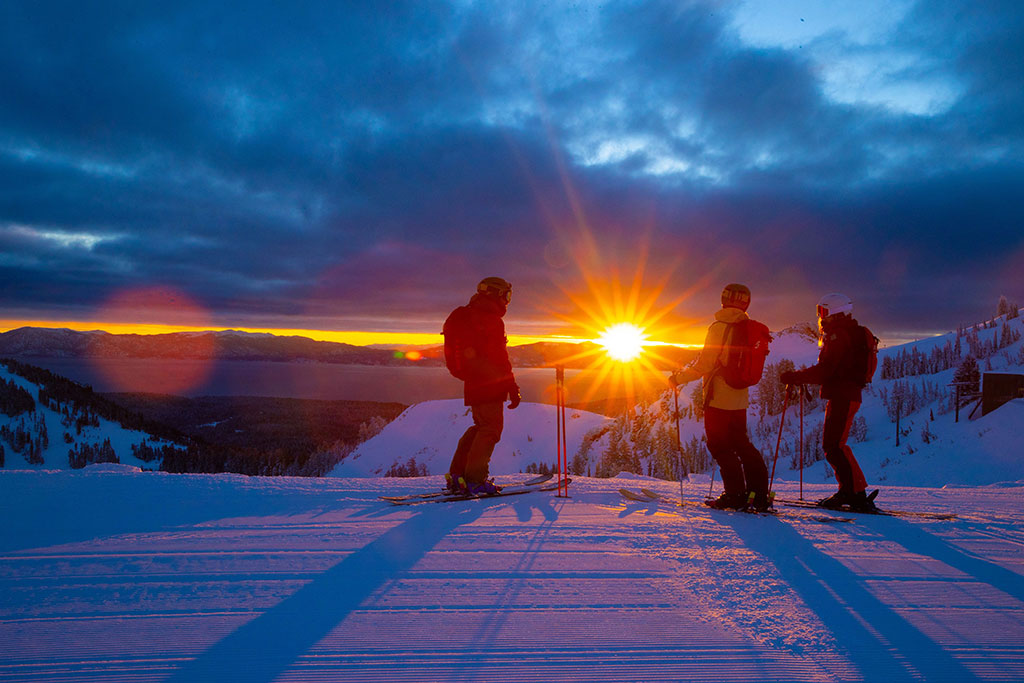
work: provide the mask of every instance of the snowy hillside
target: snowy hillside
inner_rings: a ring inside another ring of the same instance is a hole
[[[769,355],[766,363],[770,365],[777,365],[781,360],[786,359],[792,361],[796,367],[803,367],[812,365],[816,362],[819,350],[817,328],[815,324],[804,322],[777,332],[772,333],[773,339],[769,348]]]
[[[100,415],[94,403],[78,400],[62,393],[60,386],[67,385],[65,381],[49,386],[34,382],[14,372],[6,365],[0,363],[0,390],[5,398],[5,408],[0,413],[0,466],[8,470],[29,468],[50,470],[80,468],[93,463],[116,463],[147,469],[156,469],[160,466],[162,449],[176,447],[172,443],[140,430],[127,428],[117,422]]]
[[[1011,402],[982,418],[980,408],[973,413],[978,400],[963,400],[958,423],[955,419],[953,382],[955,374],[969,356],[975,359],[981,372],[1024,373],[1024,319],[1000,317],[991,323],[879,351],[879,369],[866,395],[860,412],[867,431],[850,442],[868,477],[878,484],[896,483],[927,486],[987,484],[1024,481],[1024,458],[1020,457],[1020,429],[1024,422],[1021,401]],[[823,461],[810,469],[810,476],[820,481],[830,476]],[[820,406],[812,417],[811,430],[820,425],[823,417]],[[898,446],[895,417],[897,410],[900,418]]]
[[[469,408],[465,407],[462,400],[425,401],[410,407],[374,437],[360,445],[333,470],[330,477],[381,476],[393,466],[416,466],[425,474],[442,474],[446,472],[459,439],[472,422]],[[524,402],[514,410],[506,410],[504,433],[491,458],[491,474],[505,474],[525,471],[531,464],[553,466],[556,462],[556,406]],[[609,422],[610,418],[579,410],[566,410],[566,439],[570,456],[579,450],[585,434]]]
[[[1005,406],[983,418],[979,409],[971,420],[969,416],[977,400],[963,401],[959,421],[955,423],[953,377],[969,356],[976,359],[980,372],[1024,373],[1024,318],[1001,318],[936,337],[881,350],[875,379],[866,392],[849,440],[871,484],[882,486],[896,484],[939,486],[950,484],[972,485],[1024,480],[1024,458],[1019,458],[1019,404]],[[576,473],[612,474],[625,470],[676,480],[678,468],[673,439],[676,430],[672,392],[667,392],[631,419],[619,418],[606,427],[585,458],[576,458]],[[784,404],[783,388],[777,380],[782,363],[800,367],[815,364],[818,351],[813,326],[799,325],[775,334],[762,383],[752,390],[747,422],[752,439],[769,463],[775,454]],[[702,472],[711,468],[699,412],[700,380],[681,387],[679,433],[688,470]],[[825,403],[817,398],[817,387],[812,387],[813,398],[804,407],[804,480],[820,483],[834,481],[820,448],[821,434]],[[776,474],[777,479],[799,479],[799,404],[787,406]],[[899,443],[896,437],[896,413],[899,417]]]

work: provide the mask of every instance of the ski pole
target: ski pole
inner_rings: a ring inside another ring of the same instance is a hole
[[[798,444],[799,450],[799,467],[800,471],[799,484],[799,500],[803,500],[803,478],[804,456],[803,434],[804,426],[804,394],[801,390],[799,398],[799,440]]]
[[[684,503],[683,492],[683,480],[684,465],[681,444],[680,424],[678,395],[679,390],[678,386],[674,389],[675,422],[677,442],[677,457],[679,474],[680,496],[680,504]]]
[[[784,404],[780,420],[780,425],[779,434],[775,451],[769,486],[769,499],[771,499],[775,471],[780,448],[785,416],[790,396],[790,385],[786,385]]]
[[[568,498],[568,456],[566,430],[566,413],[567,391],[564,384],[564,375],[563,373],[562,392],[562,400],[560,409],[561,413],[561,430],[562,452],[562,478],[564,482],[563,487],[563,496]]]
[[[709,488],[709,492],[707,497],[710,499],[712,496],[714,482],[715,476],[715,465],[716,464],[712,463],[712,473]]]
[[[563,470],[567,470],[567,447],[565,435],[565,404],[564,367],[560,365],[556,367],[556,427],[557,461],[556,465],[558,480],[558,490],[557,497],[563,497]],[[567,496],[567,484],[564,495]]]

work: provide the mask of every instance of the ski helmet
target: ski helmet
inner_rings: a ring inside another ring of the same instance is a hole
[[[853,301],[847,296],[840,293],[832,293],[824,296],[819,300],[817,307],[818,319],[823,320],[835,315],[842,314],[852,315]]]
[[[751,294],[749,288],[745,285],[734,283],[726,285],[721,296],[722,307],[733,307],[741,310],[746,311],[751,301]]]
[[[477,287],[478,292],[490,295],[503,300],[506,304],[510,302],[512,291],[512,285],[507,281],[499,277],[488,277],[481,280]]]

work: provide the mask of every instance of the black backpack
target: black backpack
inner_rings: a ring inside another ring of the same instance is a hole
[[[464,381],[468,379],[468,373],[465,364],[464,350],[472,345],[472,332],[471,323],[472,313],[467,306],[460,306],[451,312],[443,326],[445,364],[450,374],[456,378]]]

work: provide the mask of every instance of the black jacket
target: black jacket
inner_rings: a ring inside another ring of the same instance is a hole
[[[865,336],[858,322],[850,316],[838,316],[835,321],[823,323],[823,342],[816,365],[791,373],[795,382],[801,384],[821,384],[821,397],[825,399],[844,399],[858,403],[862,401],[862,390],[865,385],[864,369],[865,363],[863,357],[867,352],[863,345],[856,343],[855,335]]]
[[[467,406],[492,402],[504,402],[510,394],[518,392],[507,350],[507,340],[502,318],[506,311],[504,301],[477,292],[471,299],[467,307],[471,314],[468,325],[471,332],[467,347],[462,351],[467,375],[464,384],[464,399]]]

